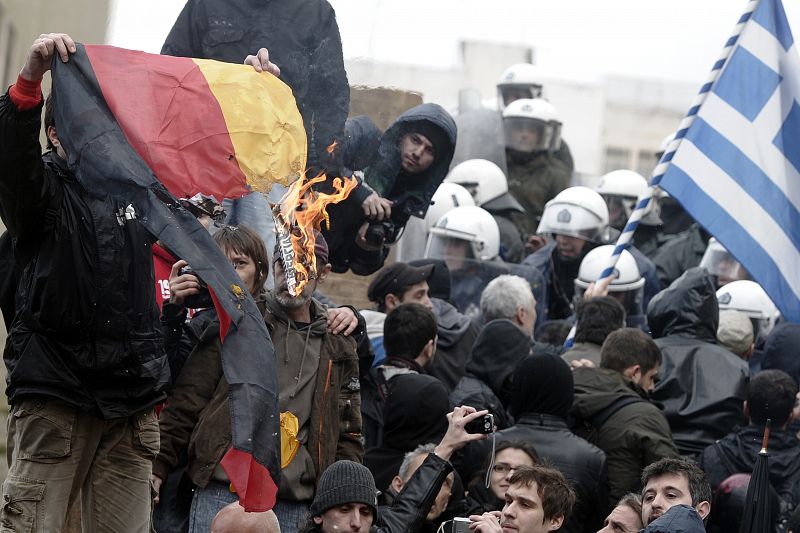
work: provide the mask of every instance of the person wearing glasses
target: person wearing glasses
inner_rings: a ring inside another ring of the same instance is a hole
[[[540,463],[539,456],[531,443],[523,441],[513,441],[505,440],[497,443],[493,465],[491,454],[486,461],[486,467],[469,483],[467,501],[469,511],[468,515],[482,514],[488,512],[502,510],[505,503],[505,492],[509,485],[509,479],[520,466],[533,466]],[[487,469],[489,474],[487,479]]]

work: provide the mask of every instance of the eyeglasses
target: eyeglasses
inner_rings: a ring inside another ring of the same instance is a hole
[[[519,466],[513,466],[509,464],[505,463],[495,463],[492,469],[494,473],[505,475],[512,471],[519,469]]]

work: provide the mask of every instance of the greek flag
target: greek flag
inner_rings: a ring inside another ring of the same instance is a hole
[[[689,115],[695,115],[691,125],[678,132],[679,143],[673,153],[666,153],[661,163],[670,162],[659,184],[681,203],[690,214],[726,247],[764,288],[789,321],[800,323],[800,58],[780,0],[759,0],[740,20],[743,26],[740,35],[725,44],[733,47],[726,59],[714,67],[720,71],[714,80],[700,90],[708,93],[702,104],[691,109]]]

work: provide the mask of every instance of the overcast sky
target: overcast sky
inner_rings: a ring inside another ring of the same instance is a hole
[[[358,58],[446,67],[457,63],[458,41],[465,39],[528,44],[535,49],[535,62],[552,75],[565,78],[596,79],[608,74],[616,74],[681,81],[701,85],[747,2],[738,0],[338,0],[329,0],[336,10],[346,58]],[[158,52],[185,0],[115,0],[110,30],[110,43],[122,47]],[[800,32],[800,1],[790,1],[784,6],[796,37]]]

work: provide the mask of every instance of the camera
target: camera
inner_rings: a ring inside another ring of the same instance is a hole
[[[469,526],[470,522],[469,518],[458,517],[454,517],[452,525],[452,533],[470,533]]]
[[[467,433],[476,434],[491,434],[494,430],[493,414],[487,414],[482,417],[474,420],[466,424],[464,428]]]
[[[187,296],[184,300],[184,306],[191,309],[206,308],[213,307],[213,302],[207,284],[195,273],[191,267],[187,265],[179,271],[179,275],[190,274],[194,275],[197,279],[199,284],[199,293]]]
[[[391,243],[394,239],[395,228],[395,224],[389,220],[383,221],[373,221],[369,223],[365,235],[365,242],[371,247],[377,248],[380,247],[387,242]]]

